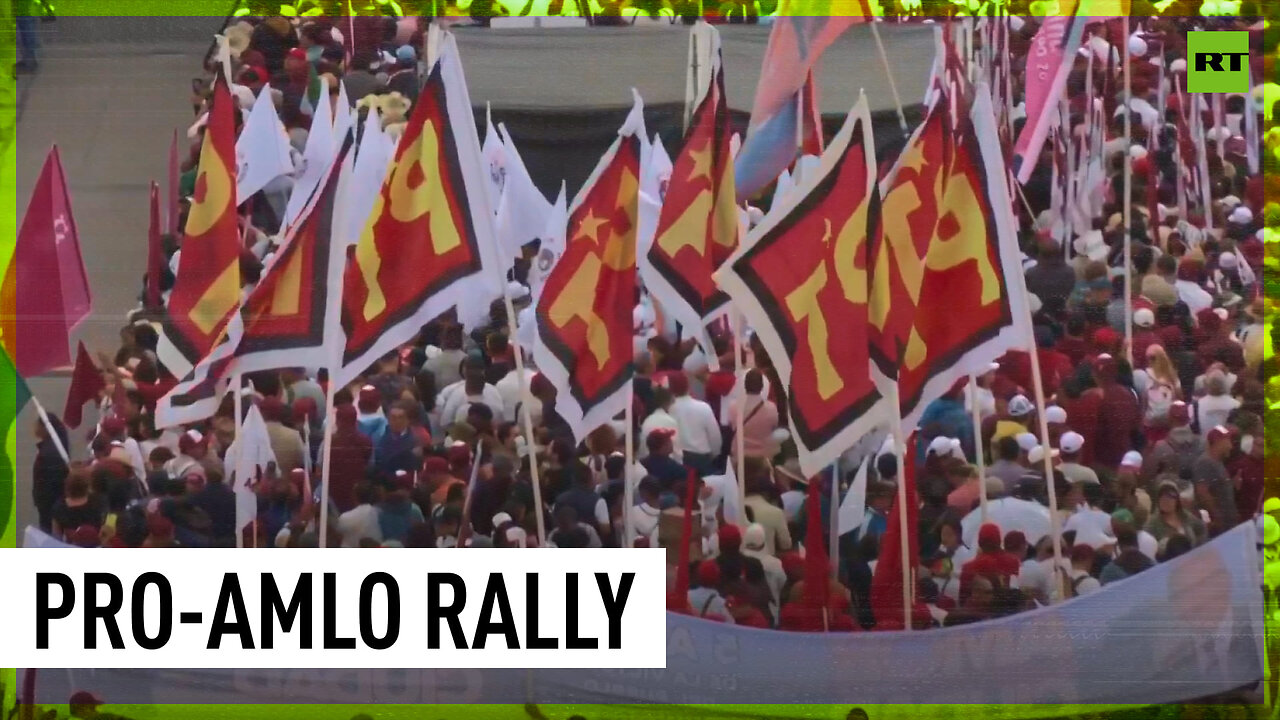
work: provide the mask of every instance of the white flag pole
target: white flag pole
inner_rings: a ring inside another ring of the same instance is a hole
[[[68,452],[54,428],[48,415],[45,409],[38,399],[35,395],[31,395],[31,400],[36,409],[38,416],[46,430],[49,437],[61,457],[65,463],[70,464],[70,460]]]
[[[867,23],[872,29],[872,37],[876,38],[876,49],[879,54],[884,70],[884,77],[888,77],[888,90],[893,97],[893,104],[897,109],[897,122],[902,128],[902,135],[907,136],[911,135],[906,123],[906,114],[902,109],[902,100],[897,93],[897,82],[893,77],[893,71],[888,65],[888,54],[884,53],[884,42],[879,35],[879,30],[876,26],[876,19],[872,18],[872,22]]]
[[[740,500],[745,502],[745,441],[744,434],[747,393],[745,387],[745,374],[742,356],[742,315],[732,308],[730,309],[732,326],[736,384],[741,390],[735,421],[735,429],[734,448],[737,480]],[[744,513],[739,515],[738,524],[745,528],[747,522]],[[763,397],[760,402],[765,402]]]
[[[969,394],[972,421],[974,428],[974,443],[976,460],[979,476],[980,515],[981,523],[986,523],[988,518],[988,495],[986,487],[986,471],[983,442],[981,410],[978,403],[977,382],[977,375],[970,375]]]
[[[903,592],[904,630],[909,631],[913,630],[912,615],[913,585],[911,580],[913,568],[911,567],[907,504],[909,500],[906,491],[906,470],[905,458],[906,436],[905,427],[902,421],[900,393],[897,379],[892,384],[888,400],[897,418],[894,433],[894,451],[898,461],[897,509],[899,516],[902,574],[903,572]]]
[[[632,476],[632,468],[634,461],[634,419],[633,415],[634,395],[634,381],[628,381],[627,403],[624,410],[624,457],[625,467],[623,473],[623,505],[622,509],[623,529],[622,547],[629,548],[634,546],[635,537],[634,528],[630,520],[631,512],[634,502],[635,480]]]
[[[1133,314],[1132,279],[1131,275],[1132,259],[1132,157],[1131,153],[1132,137],[1132,104],[1130,40],[1130,18],[1126,14],[1123,19],[1124,57],[1123,75],[1124,89],[1124,129],[1125,135],[1123,179],[1124,196],[1123,203],[1124,236],[1123,240],[1125,279],[1124,287],[1125,341],[1125,354],[1128,361],[1132,366]],[[1040,412],[1043,413],[1044,407],[1042,399],[1037,399],[1040,404]],[[1044,442],[1047,458],[1048,443],[1047,438]],[[1157,218],[1151,218],[1150,222],[1155,222]],[[1043,394],[1042,387],[1037,390]],[[1052,484],[1051,476],[1047,481]]]
[[[326,399],[322,442],[323,446],[321,461],[321,492],[319,522],[319,548],[327,548],[328,530],[329,506],[331,499],[331,490],[330,490],[332,446],[336,422],[335,394],[337,389],[335,379],[337,362],[330,367],[328,386],[326,390]]]
[[[234,441],[239,449],[240,455],[244,454],[242,426],[244,420],[242,390],[242,375],[238,372],[233,372],[231,379],[231,386],[233,394],[233,410],[235,417]],[[239,476],[246,464],[241,461],[238,465],[236,483],[244,483],[248,487],[248,479]],[[243,528],[238,528],[236,534],[237,548],[244,548],[243,533]],[[254,544],[256,547],[257,528],[256,513],[253,523]]]

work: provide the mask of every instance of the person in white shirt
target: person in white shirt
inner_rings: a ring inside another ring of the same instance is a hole
[[[670,412],[674,399],[667,388],[659,386],[653,390],[656,409],[642,421],[639,438],[648,438],[653,431],[660,429],[672,431],[675,436],[679,437],[680,425]],[[648,447],[642,442],[638,447],[639,457],[642,459],[648,456]],[[676,460],[681,462],[682,456],[678,443],[671,456]]]
[[[1078,543],[1073,547],[1071,555],[1071,570],[1068,578],[1069,584],[1066,589],[1068,597],[1080,596],[1094,592],[1102,588],[1099,580],[1091,576],[1090,571],[1095,561],[1096,554],[1094,549],[1088,545]]]
[[[462,379],[460,368],[463,361],[467,357],[462,349],[463,339],[463,334],[461,326],[450,326],[443,330],[441,336],[441,351],[424,363],[423,368],[432,372],[435,378],[437,387],[444,388]]]
[[[1111,532],[1111,515],[1097,507],[1096,503],[1100,502],[1104,491],[1101,485],[1085,484],[1072,485],[1072,494],[1083,493],[1083,501],[1079,503],[1078,508],[1067,520],[1063,527],[1064,532],[1075,531],[1077,544],[1087,543],[1096,549],[1115,542]]]
[[[708,403],[688,396],[688,379],[682,372],[670,375],[669,386],[674,398],[670,413],[679,425],[676,444],[682,452],[684,464],[704,476],[712,473],[712,464],[721,451],[722,442],[721,427]]]
[[[494,416],[505,416],[503,400],[496,387],[485,382],[483,361],[477,358],[471,358],[466,361],[464,369],[464,379],[461,383],[452,385],[442,394],[443,398],[441,407],[440,422],[446,428],[453,423],[465,421],[470,404],[479,403],[487,405],[493,412]]]
[[[776,609],[781,607],[781,593],[787,579],[781,560],[765,550],[767,539],[765,527],[757,523],[749,525],[743,535],[742,554],[746,556],[756,558],[762,565],[767,583],[772,594],[774,614],[776,615]]]
[[[627,516],[632,538],[647,538],[650,547],[658,547],[657,534],[659,519],[661,511],[659,505],[659,486],[654,479],[646,476],[639,483],[637,490],[640,502],[628,509]]]
[[[1226,376],[1221,370],[1214,368],[1205,374],[1203,384],[1207,394],[1197,400],[1195,406],[1201,435],[1206,438],[1215,427],[1226,424],[1231,412],[1240,406],[1240,402],[1230,395]]]
[[[362,540],[367,538],[381,543],[383,539],[380,525],[378,508],[379,494],[375,486],[368,484],[363,484],[357,488],[358,506],[342,514],[338,519],[338,529],[342,537],[342,548],[360,548]]]
[[[502,402],[502,416],[506,422],[517,422],[521,420],[517,415],[517,409],[522,399],[520,392],[520,377],[516,369],[512,369],[509,373],[497,382],[494,386]],[[524,372],[524,382],[527,387],[537,373],[526,366]]]

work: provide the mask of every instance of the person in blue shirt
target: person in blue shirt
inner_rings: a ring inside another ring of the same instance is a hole
[[[948,392],[928,405],[923,413],[919,422],[920,433],[917,445],[917,467],[923,467],[925,460],[925,454],[931,440],[936,437],[958,438],[966,457],[972,459],[976,457],[974,449],[974,430],[971,413],[965,408],[964,395],[968,380],[963,378],[956,382]]]
[[[426,522],[420,507],[410,499],[414,484],[413,475],[401,469],[392,476],[392,490],[386,494],[378,509],[378,520],[384,543],[388,541],[404,542],[413,526]]]

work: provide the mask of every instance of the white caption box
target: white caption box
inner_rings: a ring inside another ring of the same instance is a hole
[[[324,549],[220,549],[75,551],[48,549],[0,549],[7,587],[0,595],[0,617],[7,619],[0,637],[0,667],[107,668],[526,668],[664,668],[665,664],[665,554],[660,549]],[[232,586],[238,586],[244,608],[240,614]]]

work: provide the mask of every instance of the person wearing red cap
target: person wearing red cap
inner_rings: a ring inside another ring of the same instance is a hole
[[[1169,432],[1146,455],[1141,477],[1148,482],[1165,475],[1181,476],[1184,472],[1190,473],[1196,461],[1205,451],[1204,439],[1190,427],[1191,409],[1185,402],[1178,401],[1170,405],[1168,412]]]
[[[434,454],[425,458],[421,474],[420,491],[425,491],[427,495],[427,507],[423,510],[431,511],[440,506],[444,505],[452,488],[456,486],[465,486],[465,482],[452,474],[450,464],[446,458]]]
[[[360,388],[356,400],[356,407],[358,411],[357,424],[359,431],[376,444],[386,429],[387,421],[383,411],[381,394],[373,385],[365,385]]]
[[[1121,384],[1118,377],[1119,365],[1116,359],[1108,355],[1102,355],[1095,359],[1093,366],[1094,379],[1102,395],[1098,416],[1098,429],[1094,445],[1094,459],[1097,464],[1114,467],[1119,465],[1126,452],[1132,450],[1135,439],[1141,435],[1142,414],[1138,399],[1131,389]],[[1090,441],[1086,435],[1086,444]]]
[[[716,616],[724,622],[734,625],[734,620],[720,591],[721,581],[721,573],[719,563],[709,560],[698,563],[694,576],[697,584],[688,590],[688,602],[694,616],[701,617]]]
[[[146,525],[147,535],[139,547],[146,548],[175,548],[179,546],[175,536],[175,527],[172,521],[159,512],[147,514]]]
[[[1235,497],[1235,484],[1224,463],[1232,453],[1234,446],[1233,432],[1227,427],[1220,425],[1210,429],[1206,438],[1206,451],[1193,465],[1192,472],[1196,499],[1201,508],[1207,511],[1210,517],[1209,527],[1210,537],[1215,537],[1235,527],[1240,522]]]
[[[330,499],[339,510],[344,513],[358,506],[354,489],[364,478],[372,457],[373,449],[372,441],[357,428],[357,411],[353,405],[347,404],[336,407],[335,423],[330,454]]]
[[[980,576],[988,579],[1003,589],[1009,587],[1011,578],[1018,575],[1021,564],[1020,560],[1002,549],[1002,537],[1000,527],[993,523],[985,523],[980,527],[978,535],[979,553],[961,568],[959,592],[962,605],[966,603],[975,578]]]

